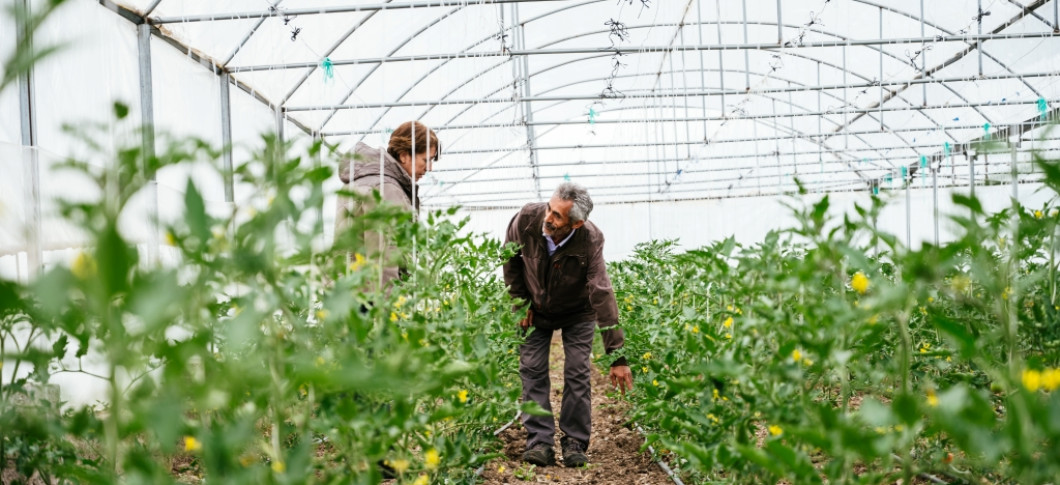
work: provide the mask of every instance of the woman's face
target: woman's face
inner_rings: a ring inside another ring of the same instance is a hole
[[[431,146],[431,155],[429,158],[426,152],[417,153],[415,163],[413,163],[412,153],[400,153],[400,162],[403,168],[413,177],[415,181],[419,181],[426,173],[432,169],[433,160],[437,157],[437,148]]]

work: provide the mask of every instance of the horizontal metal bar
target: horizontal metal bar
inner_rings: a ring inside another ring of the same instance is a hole
[[[465,105],[488,104],[512,104],[526,102],[551,102],[597,100],[611,100],[677,98],[711,96],[719,94],[715,91],[702,91],[698,90],[665,95],[653,94],[635,94],[618,97],[606,97],[598,94],[555,96],[540,96],[509,98],[475,99],[428,101],[402,101],[396,102],[335,105],[299,106],[283,108],[287,112],[296,112],[341,109],[363,109],[400,107]],[[929,109],[1018,105],[1037,103],[1035,99],[1026,101],[1014,101],[983,103],[970,103],[905,107],[884,107],[882,111],[907,111]],[[879,107],[853,110],[831,110],[780,115],[754,115],[737,118],[716,117],[717,120],[732,119],[741,119],[768,118],[791,116],[836,115],[880,112]],[[1056,100],[1046,100],[1051,103]],[[973,81],[971,77],[966,81]],[[375,131],[363,134],[371,134]]]
[[[897,166],[866,166],[859,160],[841,159],[843,160],[804,160],[794,166],[807,169],[800,173],[815,174],[822,173],[814,169],[824,166],[840,165],[847,168],[853,163],[858,164],[858,170],[865,172],[877,171],[894,172]],[[686,175],[755,170],[792,168],[790,161],[777,164],[749,166],[707,167],[687,166],[681,170],[681,176]],[[540,179],[563,179],[567,177],[580,179],[610,177],[627,177],[632,176],[647,177],[652,175],[669,177],[675,175],[674,170],[664,171],[638,172],[574,174],[539,176]],[[525,180],[524,177],[505,177],[474,179],[455,181],[440,179],[445,185],[506,182]],[[684,162],[695,162],[688,159],[669,159],[665,160],[623,160],[610,163],[617,165],[637,163],[642,164]],[[1023,154],[1046,153],[1060,151],[1060,147],[1055,148],[1031,149],[1018,150],[1014,153]],[[823,173],[853,173],[848,169],[838,171],[830,170]],[[910,156],[903,159],[917,159],[919,156]],[[739,159],[749,159],[754,157],[745,155]],[[525,163],[518,168],[528,168]],[[817,154],[817,152],[803,152],[807,154]],[[1031,160],[1022,160],[1018,163],[1025,163]],[[874,164],[877,160],[872,160],[867,163]],[[605,162],[597,162],[602,165],[609,165]],[[428,184],[424,190],[434,186]],[[1010,154],[1014,152],[1009,150],[1004,153]],[[785,157],[793,154],[785,152]],[[920,161],[914,160],[914,164]]]
[[[584,54],[603,54],[612,55],[651,54],[690,51],[731,51],[754,50],[771,51],[785,48],[773,43],[748,43],[744,44],[720,44],[635,47],[533,49],[466,53],[447,53],[331,60],[335,66],[401,62],[493,58],[503,58],[527,56]],[[981,42],[991,40],[1029,39],[1059,37],[1060,35],[1050,31],[1014,34],[974,34],[959,36],[921,37],[882,39],[845,39],[829,41],[808,42],[798,46],[802,48],[855,46],[891,45],[948,42]],[[302,69],[318,66],[321,61],[306,61],[289,63],[252,65],[231,67],[232,72],[245,72],[290,69]]]
[[[489,6],[499,4],[533,2],[552,2],[564,0],[476,0],[472,2],[467,1],[415,0],[413,1],[357,5],[267,10],[260,10],[230,13],[206,14],[197,14],[182,16],[160,17],[149,18],[149,23],[156,25],[175,23],[183,23],[251,19],[274,16],[278,17],[284,15],[290,16],[319,15],[337,13],[346,13],[367,12],[384,10],[417,9],[432,7],[465,7],[471,5]]]
[[[609,148],[624,148],[675,145],[711,145],[728,143],[769,141],[777,139],[790,139],[792,135],[789,131],[773,137],[755,137],[713,140],[690,140],[659,142],[624,143],[601,145],[562,145],[550,146],[546,145],[534,147],[539,150],[586,149]],[[895,133],[899,131],[871,131],[815,133],[798,133],[797,136],[802,139],[814,139],[825,140],[831,137],[843,135],[865,135]],[[525,150],[526,146],[517,147],[464,150],[452,150],[444,152],[445,156],[487,153],[504,153]],[[951,129],[945,126],[940,128],[930,129],[924,129],[925,132]],[[974,126],[969,128],[953,128],[956,129],[973,129],[982,127]],[[833,151],[843,151],[837,149]]]
[[[756,187],[679,188],[669,190],[664,194],[659,194],[654,191],[626,191],[614,193],[599,193],[592,187],[588,187],[596,206],[644,203],[665,203],[700,200],[711,200],[771,196],[794,192],[796,186],[792,183]],[[530,201],[530,197],[512,197],[465,201],[461,202],[458,197],[448,196],[437,199],[458,199],[451,203],[432,203],[430,199],[424,198],[424,206],[447,207],[451,205],[460,205],[466,210],[484,210],[518,208]],[[839,192],[866,192],[871,190],[871,186],[859,180],[850,180],[822,186],[819,182],[806,187],[810,193]],[[952,176],[940,172],[939,179],[952,181],[946,185],[940,182],[939,188],[966,187],[968,183],[966,177],[960,175]],[[1041,183],[1043,179],[1039,173],[1023,173],[1018,183],[1023,184]],[[674,193],[719,194],[717,195],[701,195],[693,197],[665,197]],[[881,184],[881,192],[904,190],[904,187],[889,187]],[[739,194],[731,194],[733,190],[755,190],[757,193]],[[629,200],[629,196],[655,196],[652,198]],[[468,204],[495,204],[492,206],[474,206]],[[834,190],[847,185],[851,188],[846,190]],[[760,189],[774,189],[769,192]],[[776,178],[776,174],[766,178]],[[921,190],[916,187],[910,187],[914,190]],[[607,200],[612,197],[620,200]],[[977,177],[977,181],[985,180]],[[931,190],[927,186],[923,190]]]
[[[641,204],[705,201],[748,198],[773,197],[794,192],[796,186],[789,184],[781,186],[777,185],[766,186],[762,188],[776,189],[770,192],[763,191],[756,187],[740,187],[741,190],[756,190],[756,192],[731,194],[729,189],[707,190],[703,189],[683,190],[676,190],[666,193],[685,193],[708,194],[713,193],[718,195],[701,195],[681,197],[667,197],[628,199],[632,196],[645,197],[644,191],[611,194],[593,195],[595,207]],[[458,204],[466,211],[515,210],[520,208],[532,199],[529,198],[505,198],[501,199],[489,199]],[[838,183],[832,186],[811,186],[806,189],[810,193],[869,192],[871,188],[862,183],[849,184],[845,183]],[[939,188],[955,188],[966,187],[967,181],[955,180],[947,184],[939,183]],[[424,200],[424,206],[433,207],[447,207],[451,204],[433,204]],[[1039,178],[1029,180],[1020,180],[1020,184],[1041,183]],[[905,190],[897,188],[881,188],[881,192]],[[920,189],[914,186],[913,190],[931,190],[928,188]],[[617,200],[607,200],[612,197]]]

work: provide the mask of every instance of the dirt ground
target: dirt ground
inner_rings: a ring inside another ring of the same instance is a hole
[[[665,473],[653,462],[648,454],[638,450],[645,440],[641,435],[625,426],[624,412],[627,408],[627,404],[605,395],[611,386],[605,374],[594,371],[592,379],[592,397],[593,407],[591,445],[587,453],[590,463],[587,467],[578,469],[565,468],[560,464],[554,467],[532,467],[520,459],[525,449],[526,431],[517,423],[500,435],[506,457],[489,463],[482,474],[486,485],[511,485],[535,483],[662,485],[673,483]],[[559,411],[563,380],[563,355],[560,337],[557,330],[552,343],[550,373],[553,391],[551,397],[553,411]],[[557,421],[556,451],[557,463],[562,461],[559,439],[561,435]]]

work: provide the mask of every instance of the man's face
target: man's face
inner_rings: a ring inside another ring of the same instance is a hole
[[[546,216],[543,225],[543,231],[545,235],[550,237],[556,242],[563,241],[573,230],[582,226],[585,221],[579,221],[571,224],[570,213],[574,201],[565,200],[554,195],[546,206]]]
[[[414,165],[411,153],[400,153],[400,161],[403,167],[417,182],[429,171],[433,168],[433,160],[435,160],[437,155],[437,149],[431,146],[431,157],[428,159],[426,152],[421,152],[416,154],[416,159]]]

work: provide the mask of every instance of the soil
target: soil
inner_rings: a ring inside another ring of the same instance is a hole
[[[649,454],[639,450],[644,442],[643,436],[628,427],[625,416],[629,404],[606,395],[612,388],[604,372],[592,372],[592,399],[593,403],[591,444],[587,453],[589,465],[584,468],[566,468],[562,464],[552,467],[532,467],[522,461],[526,440],[526,432],[518,422],[499,436],[503,443],[504,458],[492,461],[485,468],[482,475],[485,485],[512,485],[532,483],[659,485],[674,484],[652,459]],[[553,410],[559,410],[563,383],[563,354],[559,331],[554,334],[551,352],[550,376],[552,383],[551,401]],[[561,434],[557,421],[556,454],[558,463],[562,461],[559,439]]]

